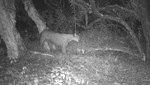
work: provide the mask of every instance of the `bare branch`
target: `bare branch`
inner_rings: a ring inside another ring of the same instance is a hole
[[[104,15],[98,12],[100,11],[96,9],[95,6],[95,1],[93,0],[89,0],[92,2],[90,2],[92,5],[93,13],[97,15],[99,17],[111,20],[115,21],[123,25],[123,27],[124,25],[126,29],[127,29],[134,40],[138,49],[141,54],[141,58],[142,56],[144,61],[145,59],[145,55],[141,49],[141,47],[140,43],[138,39],[135,35],[133,31],[131,29],[129,25],[124,21],[117,17],[110,16],[108,15]],[[91,27],[94,23],[92,23],[87,27]]]
[[[35,51],[30,51],[30,53],[43,55],[46,56],[55,57],[53,55],[45,53],[43,53]],[[42,57],[43,57],[43,56],[42,55]]]
[[[139,19],[139,17],[135,11],[122,7],[116,4],[114,5],[113,5],[101,8],[97,8],[97,11],[104,10],[106,10],[108,8],[118,8],[122,10],[126,11],[134,15],[135,16],[137,16],[135,17]],[[114,9],[114,11],[115,11],[115,10]]]

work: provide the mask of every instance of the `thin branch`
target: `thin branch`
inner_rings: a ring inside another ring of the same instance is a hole
[[[141,46],[138,39],[135,35],[133,31],[131,29],[129,25],[124,21],[117,17],[113,17],[106,15],[102,16],[101,17],[103,18],[112,20],[117,22],[125,26],[125,27],[130,33],[130,34],[134,40],[137,46],[139,51],[140,51],[141,55],[144,59],[145,61],[145,55],[141,49]],[[100,15],[100,14],[99,13],[99,15]]]
[[[55,57],[53,55],[45,53],[38,52],[36,51],[30,51],[30,53],[43,55],[46,56]]]
[[[137,16],[135,17],[139,19],[139,17],[135,11],[131,10],[128,9],[115,4],[116,5],[113,5],[101,8],[97,8],[97,11],[104,10],[108,8],[115,8],[115,7],[128,12],[134,14],[134,16]],[[115,10],[114,9],[114,11],[115,11]]]

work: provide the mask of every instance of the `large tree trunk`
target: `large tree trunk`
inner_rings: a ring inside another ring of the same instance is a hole
[[[15,25],[16,21],[15,20],[15,14],[16,16],[15,12],[14,1],[12,0],[0,0],[0,33],[6,45],[7,49],[7,53],[9,58],[15,60],[23,53],[25,47],[24,46],[22,42],[22,40],[19,33],[17,31]]]
[[[31,0],[23,0],[23,2],[25,6],[25,10],[26,10],[28,14],[35,23],[38,29],[39,33],[40,33],[45,29],[47,28],[45,23],[43,21],[41,17],[38,13],[33,4]]]
[[[26,10],[28,14],[35,23],[38,29],[39,33],[40,33],[45,29],[47,29],[46,25],[43,21],[41,17],[38,13],[33,4],[31,0],[23,0],[23,2],[25,6],[25,10]],[[48,44],[48,42],[44,42],[44,48],[48,50],[50,50],[50,48]]]

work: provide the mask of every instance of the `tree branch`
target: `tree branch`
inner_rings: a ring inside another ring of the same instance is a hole
[[[97,11],[103,10],[107,10],[107,8],[119,8],[120,9],[128,12],[134,14],[134,16],[137,16],[135,17],[139,19],[139,17],[136,13],[135,11],[122,7],[121,7],[117,5],[112,5],[110,6],[109,6],[101,8],[97,8]],[[114,9],[114,11],[115,11],[115,10]]]
[[[94,0],[90,0],[90,3],[92,6],[93,13],[97,15],[99,17],[111,20],[115,21],[123,25],[124,27],[125,25],[125,27],[129,32],[135,42],[138,49],[141,55],[141,57],[144,57],[142,58],[145,62],[145,55],[141,49],[141,47],[140,43],[138,39],[135,35],[133,31],[131,29],[129,25],[124,21],[117,17],[110,16],[108,15],[104,15],[100,13],[99,12],[96,8],[95,3],[95,1]],[[95,23],[91,23],[90,26],[87,27],[89,27],[93,25]]]

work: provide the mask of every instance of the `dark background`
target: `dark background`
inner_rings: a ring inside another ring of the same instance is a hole
[[[141,2],[143,6],[143,7],[147,8],[147,12],[149,20],[148,18],[149,22],[150,20],[150,0],[140,0],[143,2]]]

